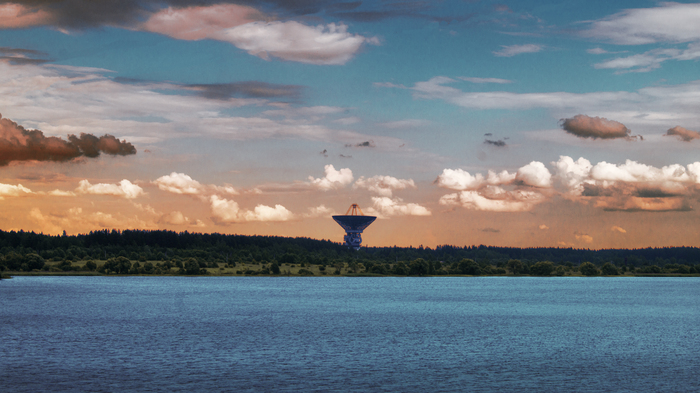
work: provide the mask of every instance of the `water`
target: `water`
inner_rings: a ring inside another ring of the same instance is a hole
[[[551,391],[558,392],[677,392],[700,391],[700,278],[526,278],[494,277],[472,278],[446,277],[427,278],[111,277],[18,277],[0,282],[0,384],[3,392],[271,392],[280,391],[429,392],[452,391],[491,392]]]

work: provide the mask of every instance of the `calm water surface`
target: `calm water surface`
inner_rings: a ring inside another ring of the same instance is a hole
[[[91,277],[18,277],[0,281],[0,389],[6,392],[265,392],[284,391],[429,392],[452,391],[491,392],[551,391],[556,392],[700,392],[700,278],[529,278],[491,277],[478,278],[440,277],[433,278]]]

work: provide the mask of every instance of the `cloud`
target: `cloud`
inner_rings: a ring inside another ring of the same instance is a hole
[[[527,44],[523,45],[512,45],[508,46],[502,45],[502,49],[497,51],[492,52],[494,55],[500,57],[510,57],[526,53],[536,53],[541,51],[545,48],[541,45],[533,44]]]
[[[472,175],[468,172],[461,169],[444,169],[442,174],[438,176],[435,182],[438,186],[454,190],[476,190],[487,185],[497,185],[510,184],[516,179],[517,173],[510,173],[505,170],[499,173],[489,170],[486,177],[479,173]]]
[[[67,161],[81,156],[96,157],[102,152],[112,155],[125,155],[136,154],[136,150],[131,143],[120,141],[112,135],[105,135],[99,138],[89,134],[81,133],[79,137],[69,134],[68,141],[55,137],[46,137],[40,130],[28,130],[14,122],[0,116],[0,165],[6,165],[13,161],[25,161],[29,160],[46,161]]]
[[[327,217],[333,216],[332,215],[336,214],[334,210],[331,208],[329,208],[322,204],[316,207],[309,208],[309,213],[302,215],[306,218]]]
[[[204,192],[205,188],[202,184],[183,173],[173,172],[169,175],[162,176],[152,182],[152,183],[157,185],[159,189],[176,194],[193,195],[199,195]]]
[[[144,192],[142,188],[132,183],[128,179],[124,179],[118,184],[110,184],[104,183],[92,184],[87,180],[81,180],[79,183],[79,187],[75,189],[77,193],[99,195],[110,195],[123,197],[129,199],[133,199],[144,194]]]
[[[169,213],[161,215],[157,222],[157,223],[161,224],[178,225],[187,225],[197,227],[205,227],[205,224],[199,220],[192,221],[181,212],[179,211],[174,211]]]
[[[199,95],[206,98],[213,99],[226,100],[234,97],[251,98],[265,98],[269,99],[273,98],[296,99],[300,98],[304,86],[292,85],[275,84],[259,81],[248,81],[244,82],[223,83],[213,84],[196,84],[182,85],[184,88],[195,91]]]
[[[476,210],[498,212],[519,212],[528,211],[538,204],[545,200],[544,196],[538,192],[519,190],[511,191],[507,191],[499,187],[492,186],[488,186],[483,194],[476,191],[464,191],[457,193],[445,195],[439,199],[439,204],[447,206],[461,206],[467,209]]]
[[[142,30],[163,34],[181,40],[200,40],[217,36],[222,30],[253,22],[263,17],[255,8],[233,4],[217,4],[209,6],[195,6],[183,8],[175,8],[169,7],[152,14],[146,22],[141,26]]]
[[[565,119],[561,119],[560,124],[565,131],[580,138],[603,139],[617,139],[636,140],[636,137],[631,135],[631,131],[624,124],[611,120],[605,118],[595,117],[580,114],[571,118]]]
[[[533,160],[532,162],[518,169],[516,176],[516,180],[526,185],[541,188],[548,188],[552,186],[551,174],[544,164]]]
[[[314,178],[309,175],[309,183],[313,186],[324,191],[335,189],[342,188],[352,183],[354,179],[352,172],[349,168],[343,168],[339,170],[335,170],[334,166],[329,164],[324,167],[325,175],[323,178]]]
[[[48,11],[39,9],[32,9],[21,4],[17,1],[12,3],[0,4],[0,28],[5,29],[14,29],[31,27],[45,25],[51,23],[53,19]]]
[[[15,65],[32,64],[42,64],[48,62],[47,55],[45,52],[27,49],[4,47],[0,47],[0,59],[6,60],[11,64]]]
[[[29,189],[20,184],[16,185],[4,184],[0,183],[0,200],[6,197],[14,197],[23,196],[29,194],[34,193]]]
[[[540,224],[538,228],[541,230],[547,230],[550,228],[546,225],[544,224]]]
[[[495,78],[489,78],[467,77],[459,77],[458,79],[473,83],[481,84],[485,83],[506,84],[512,83],[513,81],[505,79]]]
[[[346,25],[333,23],[312,27],[293,21],[282,22],[278,21],[271,22],[252,22],[221,31],[212,37],[230,43],[252,55],[268,60],[272,57],[309,64],[324,65],[341,65],[347,63],[359,50],[363,43],[379,43],[374,39],[348,33]]]
[[[618,226],[613,226],[612,225],[611,230],[614,231],[621,233],[626,233],[628,232],[624,229]]]
[[[682,211],[690,211],[692,208],[687,200],[680,198],[649,198],[627,197],[621,198],[609,198],[598,200],[595,206],[607,211],[642,212],[659,212]]]
[[[262,205],[258,205],[252,210],[242,210],[235,201],[221,198],[213,194],[210,198],[212,218],[215,223],[220,225],[224,224],[248,222],[259,221],[263,222],[278,221],[287,221],[294,218],[293,213],[288,210],[283,206],[278,204],[273,207]]]
[[[497,141],[487,139],[484,141],[484,145],[485,144],[491,145],[497,147],[504,147],[506,146],[506,142],[503,140],[495,140]]]
[[[357,180],[353,186],[353,188],[363,188],[384,197],[391,197],[394,190],[402,190],[408,188],[416,188],[414,181],[411,179],[400,179],[390,176],[377,175],[368,179],[362,176]]]
[[[498,229],[487,227],[481,229],[481,232],[490,233],[500,233],[500,230]]]
[[[431,121],[416,119],[407,119],[405,120],[396,121],[390,122],[382,123],[383,126],[393,129],[408,128],[420,127],[429,125]]]
[[[677,126],[667,130],[665,136],[677,136],[680,141],[689,142],[695,139],[700,139],[700,132],[689,130],[679,126]]]
[[[364,147],[368,147],[373,148],[377,146],[375,145],[374,141],[369,140],[371,141],[366,141],[354,144],[346,144],[345,147],[360,147],[360,148]]]
[[[700,4],[684,4],[665,2],[658,7],[648,8],[628,9],[604,19],[592,22],[589,30],[583,32],[584,36],[607,40],[615,44],[632,45],[638,45],[662,42],[685,42],[700,41],[700,32],[697,28],[698,20],[700,20]]]
[[[580,233],[576,233],[575,235],[576,239],[582,242],[587,243],[589,244],[593,242],[593,237],[592,237],[589,235]]]
[[[372,197],[373,207],[367,210],[371,213],[376,215],[381,218],[387,218],[391,216],[405,215],[420,216],[428,216],[432,214],[428,209],[418,204],[412,203],[401,203],[404,201],[400,198],[378,197]]]

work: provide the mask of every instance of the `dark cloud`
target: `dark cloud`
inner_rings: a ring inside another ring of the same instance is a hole
[[[327,150],[328,149],[324,149],[324,150],[320,152],[320,155],[323,155],[324,157],[328,157]]]
[[[298,99],[304,86],[274,84],[257,81],[240,82],[215,84],[200,84],[184,85],[185,88],[196,91],[198,95],[206,98],[223,100],[234,97],[253,98],[283,98]]]
[[[48,55],[44,52],[26,49],[5,47],[0,47],[0,60],[7,60],[11,64],[17,65],[32,64],[42,64],[50,61],[47,57]]]
[[[352,156],[350,155],[346,155],[340,154],[339,157],[342,158],[352,158]]]
[[[642,136],[635,136],[631,135],[631,130],[621,123],[613,120],[609,120],[605,118],[595,117],[580,114],[573,117],[574,118],[560,119],[560,126],[567,132],[580,138],[603,139],[619,139],[634,140],[639,139],[643,140]]]
[[[665,136],[677,136],[680,140],[685,142],[689,142],[695,139],[700,139],[700,133],[695,131],[689,130],[679,126],[677,126],[670,129],[666,132]]]
[[[83,133],[78,137],[70,134],[67,141],[57,137],[46,137],[40,130],[28,130],[14,122],[0,116],[0,165],[6,165],[13,161],[25,161],[29,160],[46,161],[67,161],[81,156],[96,157],[103,153],[114,155],[127,155],[136,154],[136,149],[132,144],[118,139],[111,135],[105,135],[101,137]]]
[[[498,229],[488,227],[486,228],[481,229],[482,232],[491,233],[500,233],[500,230]]]
[[[241,98],[257,98],[270,99],[279,98],[295,100],[299,99],[305,86],[276,84],[259,81],[248,81],[227,83],[205,84],[178,84],[169,82],[167,83],[139,79],[119,77],[112,79],[117,83],[133,85],[142,85],[146,86],[159,85],[162,89],[171,90],[182,89],[193,92],[198,95],[205,98],[223,100],[236,97]]]
[[[366,141],[355,144],[346,144],[345,147],[372,147],[370,148],[376,147],[376,146],[373,141],[369,140],[371,141]]]
[[[484,141],[484,144],[487,144],[492,145],[498,147],[505,147],[506,145],[505,141],[503,140],[498,140],[494,141],[488,139]]]
[[[107,26],[135,26],[145,20],[153,13],[168,7],[180,8],[192,6],[204,6],[220,4],[235,4],[246,5],[280,18],[323,14],[333,17],[354,21],[369,22],[398,17],[411,17],[446,23],[470,19],[473,15],[457,15],[437,16],[430,13],[435,4],[424,0],[412,1],[407,0],[382,3],[378,6],[373,2],[326,0],[118,0],[0,0],[0,5],[10,3],[19,4],[27,8],[29,12],[42,12],[48,15],[45,25],[77,30]],[[362,4],[369,4],[365,9]]]
[[[484,136],[491,136],[494,134],[490,133],[485,133]]]

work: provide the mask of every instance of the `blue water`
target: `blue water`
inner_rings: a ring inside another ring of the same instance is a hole
[[[263,392],[286,391],[426,392],[457,391],[488,392],[687,392],[700,390],[700,278],[584,278],[438,277],[434,278],[104,277],[18,277],[0,281],[0,389],[4,392]]]

